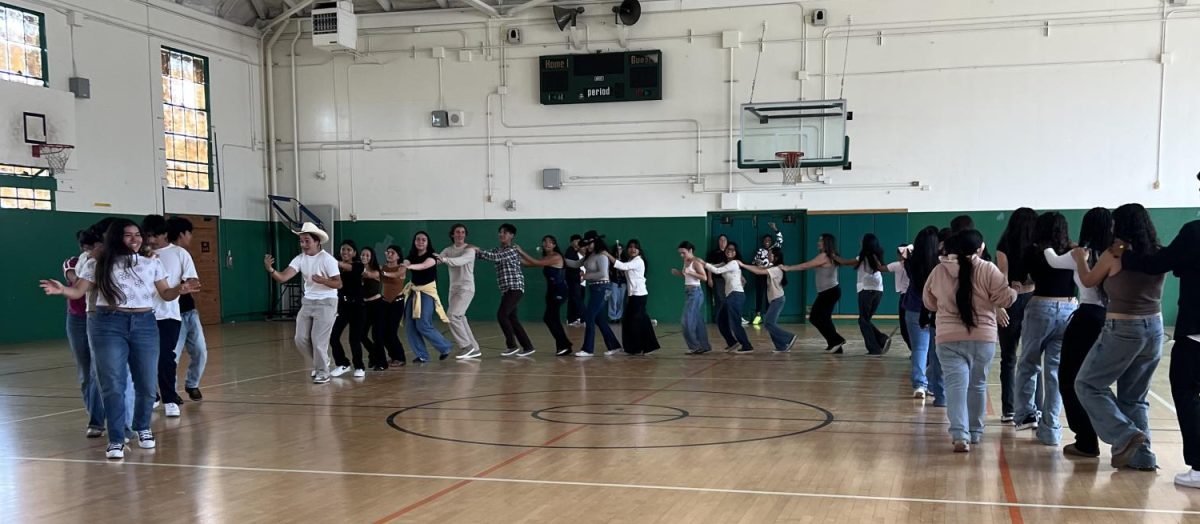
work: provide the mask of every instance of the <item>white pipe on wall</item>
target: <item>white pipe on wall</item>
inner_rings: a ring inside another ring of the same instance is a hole
[[[301,33],[300,28],[301,22],[297,20],[297,30],[290,47],[290,80],[291,84],[292,122],[292,131],[293,143],[299,143],[298,114],[297,74],[296,65],[296,45]],[[300,169],[300,153],[299,148],[293,147],[294,198],[298,201],[301,201]]]

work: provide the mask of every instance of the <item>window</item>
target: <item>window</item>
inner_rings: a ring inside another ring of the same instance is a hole
[[[36,167],[0,164],[0,209],[19,209],[50,210],[54,209],[54,195],[55,181],[50,175],[50,171],[44,168]]]
[[[46,71],[46,50],[44,28],[44,18],[42,14],[0,3],[0,80],[14,81],[31,85],[44,86],[48,85]]]
[[[208,75],[207,58],[168,48],[161,48],[164,134],[167,188],[210,191],[212,166],[210,144],[210,128],[208,102]]]

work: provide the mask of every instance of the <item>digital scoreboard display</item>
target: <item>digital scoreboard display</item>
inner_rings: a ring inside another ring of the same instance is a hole
[[[656,100],[662,100],[662,86],[661,51],[657,50],[604,53],[543,56],[539,57],[540,83],[540,102],[544,105]]]

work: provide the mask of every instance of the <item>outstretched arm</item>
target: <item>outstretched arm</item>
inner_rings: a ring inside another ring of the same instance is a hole
[[[287,282],[297,274],[297,270],[293,267],[289,266],[282,271],[277,271],[274,266],[275,260],[273,256],[269,254],[264,256],[264,265],[270,276],[274,280],[279,283]]]
[[[752,273],[759,275],[768,275],[767,269],[760,267],[756,265],[747,264],[739,260],[737,262],[741,267],[741,268],[749,271]]]
[[[1087,261],[1087,250],[1083,248],[1076,248],[1071,251],[1071,255],[1075,258],[1076,266],[1076,270],[1079,276],[1080,282],[1084,287],[1093,288],[1101,284],[1114,268],[1114,263],[1119,260],[1113,255],[1107,252],[1101,256],[1094,267],[1089,268]]]

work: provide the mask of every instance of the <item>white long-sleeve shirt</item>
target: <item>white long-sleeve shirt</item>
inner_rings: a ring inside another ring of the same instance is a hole
[[[645,263],[641,257],[637,256],[627,262],[617,260],[613,266],[616,269],[625,271],[627,282],[627,292],[628,296],[644,296],[648,295],[647,284],[645,274]]]
[[[451,288],[474,291],[475,287],[473,270],[476,258],[475,249],[469,248],[465,246],[459,247],[451,245],[443,249],[439,255],[441,260],[448,268]]]
[[[1052,268],[1059,269],[1070,270],[1073,272],[1074,280],[1079,290],[1080,302],[1084,304],[1090,304],[1104,307],[1104,302],[1101,294],[1099,288],[1087,288],[1082,284],[1077,264],[1070,250],[1061,255],[1056,254],[1053,249],[1047,248],[1044,252],[1047,262]]]
[[[731,274],[731,276],[723,279],[725,284],[725,295],[727,296],[734,292],[744,292],[741,274],[741,266],[736,262],[729,262],[716,266],[706,263],[705,267],[711,273],[715,275]]]

